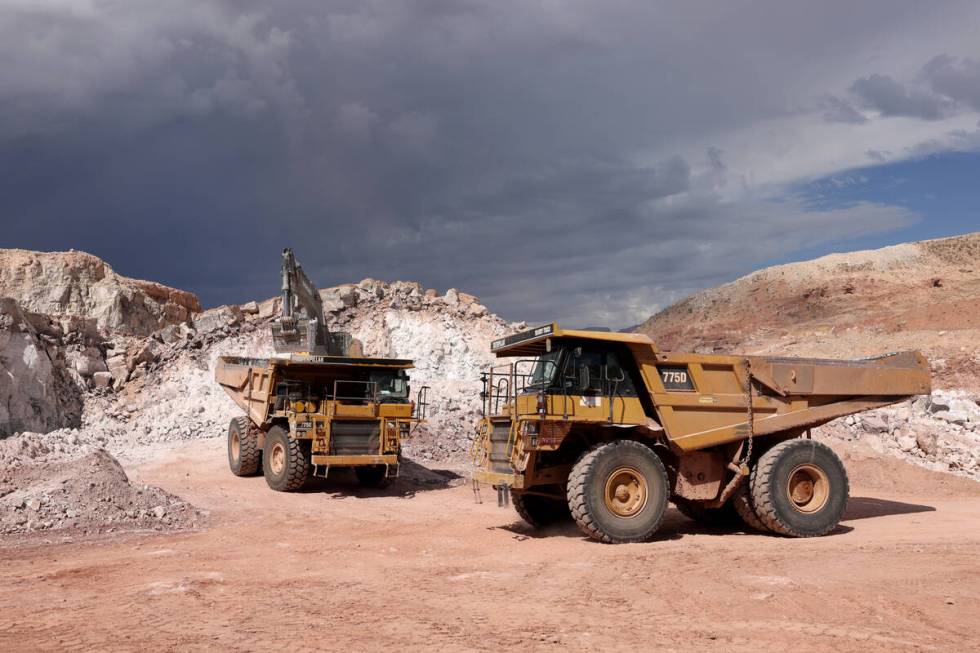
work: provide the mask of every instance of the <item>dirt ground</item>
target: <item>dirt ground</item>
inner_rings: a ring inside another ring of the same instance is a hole
[[[657,541],[640,545],[608,546],[585,540],[571,523],[534,533],[486,489],[478,506],[470,485],[447,474],[423,475],[446,482],[425,484],[404,480],[386,491],[362,491],[349,479],[339,478],[297,495],[270,492],[262,478],[238,479],[227,471],[221,439],[186,442],[155,461],[128,471],[140,481],[157,485],[213,513],[206,531],[172,534],[133,534],[62,544],[21,544],[0,547],[0,650],[450,650],[708,650],[731,651],[783,650],[834,651],[976,650],[980,644],[980,484],[859,456],[850,458],[853,495],[843,524],[833,535],[808,541],[716,531],[699,527],[671,509]]]

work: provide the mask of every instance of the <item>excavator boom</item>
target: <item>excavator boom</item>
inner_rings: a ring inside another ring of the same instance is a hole
[[[281,315],[271,324],[275,350],[279,353],[306,353],[312,355],[346,355],[350,344],[350,336],[344,333],[330,333],[327,327],[322,302],[317,289],[298,263],[291,249],[285,248],[282,255],[282,304]]]

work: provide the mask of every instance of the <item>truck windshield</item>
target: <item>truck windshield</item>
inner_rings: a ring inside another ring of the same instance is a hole
[[[377,385],[377,390],[379,398],[407,398],[408,394],[408,380],[403,370],[395,371],[381,371],[371,372],[370,380]]]
[[[536,387],[546,387],[550,385],[555,375],[557,368],[557,360],[561,350],[553,350],[537,358],[527,380],[527,387],[531,388]]]

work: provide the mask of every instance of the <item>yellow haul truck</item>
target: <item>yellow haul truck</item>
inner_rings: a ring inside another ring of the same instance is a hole
[[[928,363],[920,353],[906,352],[859,360],[834,360],[662,352],[647,335],[569,330],[550,324],[496,340],[490,347],[497,357],[512,360],[483,373],[483,414],[474,445],[474,482],[492,483],[503,506],[510,500],[523,519],[536,528],[570,515],[588,536],[606,543],[648,541],[658,530],[669,500],[690,518],[719,526],[738,520],[757,530],[798,537],[825,535],[838,525],[848,498],[848,480],[842,463],[830,448],[809,438],[811,428],[848,414],[885,406],[932,390]]]
[[[220,357],[216,367],[216,380],[246,414],[231,420],[228,430],[228,462],[233,473],[244,477],[262,471],[269,486],[276,491],[297,491],[310,476],[326,477],[332,467],[352,467],[361,485],[377,488],[398,474],[402,439],[411,433],[413,425],[425,418],[427,387],[422,386],[412,402],[407,371],[413,367],[412,360],[362,357],[359,344],[347,334],[327,331],[319,293],[295,260],[291,249],[283,252],[283,282],[282,315],[272,324],[276,358]]]

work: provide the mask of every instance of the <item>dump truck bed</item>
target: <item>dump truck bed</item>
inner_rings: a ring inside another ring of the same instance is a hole
[[[251,421],[260,427],[264,427],[268,421],[272,404],[270,400],[275,390],[276,383],[283,378],[314,378],[331,374],[340,374],[344,369],[360,368],[412,369],[412,360],[375,358],[327,356],[302,356],[292,355],[288,357],[258,358],[224,356],[219,358],[216,365],[215,378],[232,400],[245,411]]]
[[[755,436],[810,428],[843,416],[895,403],[917,395],[932,392],[928,362],[918,352],[901,352],[876,357],[854,360],[752,356],[719,356],[669,353],[656,355],[656,375],[648,374],[650,393],[670,440],[681,449],[690,450]],[[690,389],[670,389],[664,378],[665,371],[682,367],[690,374]],[[749,415],[750,391],[752,411]]]

